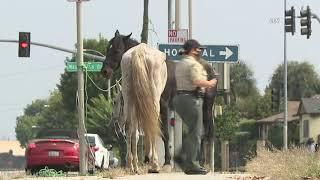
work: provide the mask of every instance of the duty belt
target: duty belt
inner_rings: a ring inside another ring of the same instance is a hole
[[[187,90],[177,90],[177,95],[189,95],[199,98],[203,98],[205,94],[205,93],[200,91],[194,90],[193,91]]]

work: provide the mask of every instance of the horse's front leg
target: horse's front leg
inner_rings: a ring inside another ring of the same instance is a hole
[[[169,146],[169,140],[168,123],[168,103],[164,101],[166,100],[161,99],[160,102],[160,109],[161,123],[162,135],[162,139],[164,143],[165,153],[165,159],[164,166],[170,165],[168,166],[171,167],[171,162],[170,164],[171,158]]]
[[[137,146],[139,137],[139,134],[138,129],[136,125],[132,126],[134,127],[132,133],[132,144],[133,160],[133,165],[134,171],[135,173],[139,173],[138,162]]]

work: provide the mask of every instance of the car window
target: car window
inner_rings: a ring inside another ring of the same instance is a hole
[[[72,130],[56,129],[43,129],[38,132],[36,136],[37,139],[78,139],[77,132]]]
[[[87,134],[86,138],[88,143],[91,144],[96,144],[94,136],[88,136]]]
[[[103,147],[106,147],[104,144],[103,140],[98,136],[98,138]]]

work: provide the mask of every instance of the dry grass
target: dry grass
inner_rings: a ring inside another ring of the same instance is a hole
[[[19,171],[15,172],[11,172],[1,171],[0,174],[0,180],[5,180],[14,179],[18,179],[25,178],[26,176],[24,172]]]
[[[113,179],[119,177],[121,177],[129,175],[135,175],[135,173],[133,173],[130,169],[126,168],[121,168],[122,167],[118,168],[113,168],[103,171],[98,174],[98,176],[102,176],[104,178],[108,178]],[[146,174],[148,171],[148,167],[146,166],[139,166],[140,170],[138,174]]]
[[[246,168],[247,171],[253,174],[256,174],[268,176],[272,179],[316,179],[320,179],[320,153],[312,153],[304,148],[293,148],[287,151],[283,151],[277,150],[271,151],[261,148],[257,153],[257,157],[248,162]]]

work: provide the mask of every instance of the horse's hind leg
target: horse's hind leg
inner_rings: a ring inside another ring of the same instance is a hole
[[[146,135],[144,138],[144,148],[145,156],[144,163],[146,164],[150,163],[151,153],[151,143],[149,139],[148,139]]]
[[[136,125],[132,126],[134,127],[132,133],[132,144],[133,160],[133,165],[134,171],[135,173],[139,173],[138,162],[137,147],[138,140],[139,138],[139,134],[138,129]]]
[[[131,111],[129,111],[128,107],[128,103],[126,104],[124,104],[124,117],[126,122],[127,128],[126,127],[127,143],[127,162],[126,166],[132,171],[134,171],[133,165],[132,162],[133,159],[132,154],[132,132],[133,128],[132,117]]]
[[[149,170],[148,169],[149,173],[159,173],[160,169],[158,162],[158,158],[156,148],[156,140],[154,137],[151,141],[151,161],[150,166],[151,166]]]
[[[132,159],[132,149],[131,151],[132,137],[131,128],[129,125],[127,135],[127,168],[128,168],[132,171],[134,171],[132,161],[133,157]]]

